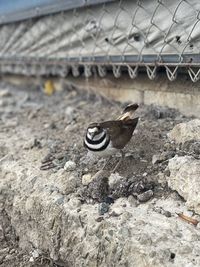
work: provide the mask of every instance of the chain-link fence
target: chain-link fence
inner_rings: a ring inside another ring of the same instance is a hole
[[[125,70],[131,78],[135,78],[140,70],[146,70],[148,77],[153,80],[160,68],[165,70],[170,81],[174,80],[180,70],[187,72],[193,82],[197,81],[200,77],[200,2],[196,0],[146,0],[140,1],[122,0],[120,1],[102,1],[98,4],[73,7],[69,10],[61,11],[47,15],[41,15],[39,8],[34,9],[39,16],[27,19],[27,15],[15,23],[11,17],[1,17],[0,34],[0,67],[1,73],[18,73],[26,75],[58,75],[64,77],[71,73],[76,77],[83,74],[87,77],[97,73],[100,77],[104,77],[108,71],[112,71],[114,76],[118,78]]]

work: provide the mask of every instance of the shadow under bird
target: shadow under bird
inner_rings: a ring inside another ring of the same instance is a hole
[[[124,157],[123,149],[127,144],[130,140],[137,125],[139,118],[132,118],[133,114],[139,106],[136,104],[130,104],[125,108],[120,116],[115,120],[106,121],[97,123],[92,123],[88,126],[84,140],[84,146],[91,152],[98,156],[105,157],[111,156],[119,151],[121,154],[121,158],[113,170],[114,172],[121,163]],[[109,160],[105,163],[107,164]],[[103,168],[106,166],[104,164]]]

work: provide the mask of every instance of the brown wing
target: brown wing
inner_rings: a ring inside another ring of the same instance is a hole
[[[122,131],[122,127],[123,123],[122,121],[106,121],[101,123],[100,122],[100,126],[106,129],[108,133],[111,137],[112,139],[115,138],[120,135]]]
[[[101,126],[105,128],[110,136],[114,147],[120,149],[124,148],[131,138],[134,130],[135,129],[138,122],[138,118],[134,118],[134,119],[114,121],[108,121],[100,123]]]

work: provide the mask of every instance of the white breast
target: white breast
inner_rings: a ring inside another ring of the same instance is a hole
[[[117,149],[112,146],[112,142],[110,142],[108,146],[105,150],[101,151],[91,151],[89,152],[95,155],[95,156],[102,157],[108,157],[112,155],[117,153],[118,151],[118,149]]]

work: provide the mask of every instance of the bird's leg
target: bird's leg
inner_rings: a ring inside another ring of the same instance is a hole
[[[106,161],[101,169],[102,170],[104,170],[106,166],[110,161],[112,157],[111,155]]]
[[[120,160],[118,162],[112,171],[113,172],[115,172],[122,162],[125,156],[125,154],[123,150],[120,150],[121,156]]]

